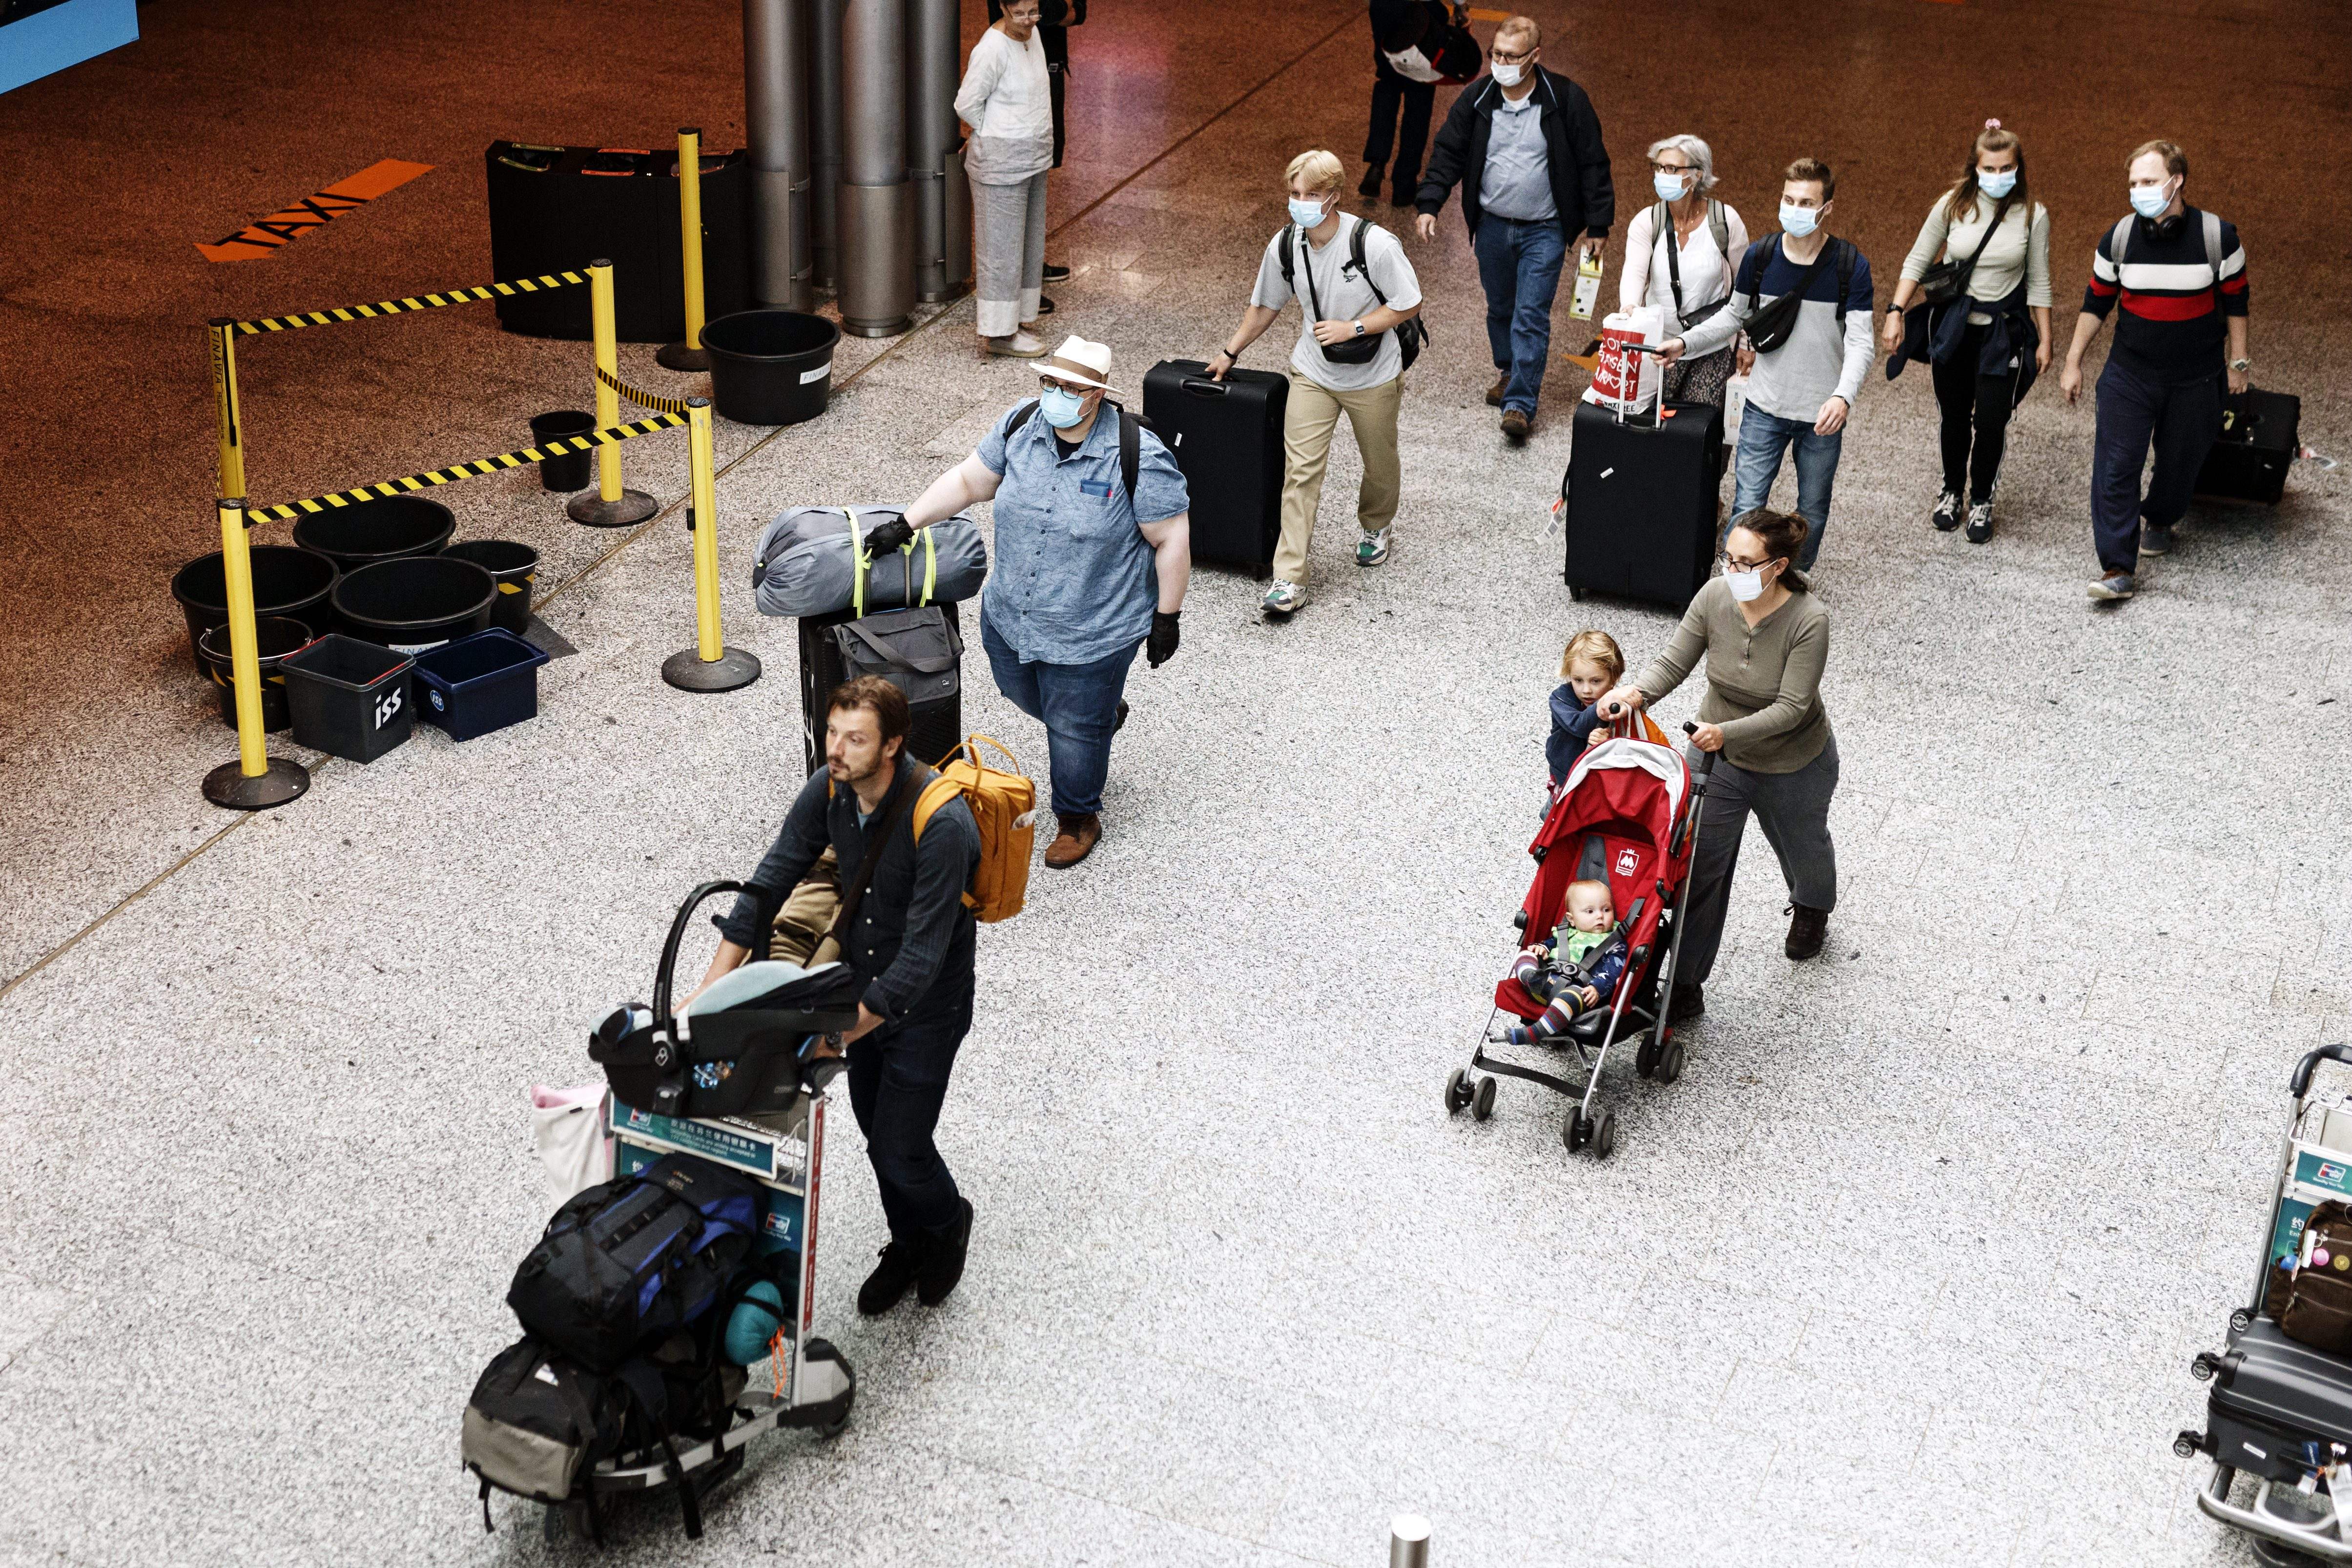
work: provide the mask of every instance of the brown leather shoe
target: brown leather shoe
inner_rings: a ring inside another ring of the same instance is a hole
[[[1045,867],[1055,869],[1068,868],[1085,858],[1097,844],[1101,836],[1100,817],[1097,814],[1066,815],[1057,813],[1058,835],[1049,845],[1045,855]]]
[[[1485,400],[1488,405],[1499,407],[1503,402],[1508,381],[1508,371],[1498,374],[1496,381],[1486,392]]]
[[[1524,445],[1531,432],[1532,423],[1528,415],[1514,407],[1506,411],[1500,422],[1500,428],[1507,440],[1514,447]]]

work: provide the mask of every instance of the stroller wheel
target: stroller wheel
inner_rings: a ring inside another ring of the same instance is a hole
[[[1449,1073],[1444,1087],[1444,1103],[1449,1115],[1457,1114],[1470,1103],[1473,1092],[1465,1085],[1465,1069],[1457,1067]]]
[[[1586,1140],[1587,1131],[1585,1121],[1579,1112],[1571,1110],[1565,1120],[1562,1135],[1565,1147],[1572,1153],[1580,1151]]]
[[[1485,1077],[1478,1081],[1472,1104],[1473,1116],[1478,1121],[1484,1121],[1491,1116],[1498,1082],[1494,1077]]]
[[[1603,1113],[1591,1136],[1591,1144],[1597,1158],[1606,1159],[1613,1152],[1615,1138],[1615,1125],[1613,1113]]]
[[[1655,1078],[1662,1084],[1673,1084],[1682,1075],[1685,1060],[1684,1047],[1677,1042],[1669,1042],[1656,1066]]]
[[[1646,1079],[1652,1077],[1657,1066],[1658,1057],[1655,1042],[1651,1038],[1645,1037],[1637,1048],[1635,1058],[1635,1068],[1639,1076]]]

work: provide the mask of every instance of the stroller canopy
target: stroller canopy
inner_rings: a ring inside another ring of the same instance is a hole
[[[1632,946],[1650,941],[1663,910],[1659,884],[1678,888],[1685,871],[1690,845],[1675,846],[1675,827],[1690,795],[1687,768],[1673,747],[1620,737],[1586,752],[1571,771],[1555,805],[1529,849],[1540,861],[1525,902],[1525,940],[1538,941],[1560,923],[1568,885],[1581,879],[1608,881],[1617,914]],[[1639,919],[1631,918],[1636,900],[1643,904]]]

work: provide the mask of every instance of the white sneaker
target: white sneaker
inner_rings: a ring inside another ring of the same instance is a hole
[[[982,351],[988,355],[1025,358],[1037,358],[1045,356],[1048,351],[1041,340],[1024,330],[1006,337],[993,338],[983,337],[981,341]]]
[[[1391,552],[1391,527],[1385,527],[1375,532],[1363,534],[1357,547],[1355,559],[1360,567],[1376,567],[1384,563]]]
[[[1276,579],[1266,591],[1262,603],[1264,612],[1270,615],[1287,616],[1293,614],[1303,605],[1307,597],[1303,586]]]

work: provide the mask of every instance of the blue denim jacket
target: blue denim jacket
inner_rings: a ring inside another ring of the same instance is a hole
[[[1139,644],[1149,633],[1158,597],[1151,548],[1139,531],[1139,523],[1161,521],[1189,510],[1187,483],[1166,447],[1148,430],[1141,432],[1138,482],[1130,506],[1120,468],[1117,412],[1105,404],[1079,447],[1066,459],[1043,413],[1034,415],[1007,439],[1008,411],[976,449],[982,463],[1003,478],[993,508],[995,560],[983,591],[982,615],[1024,663],[1087,665]]]

